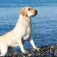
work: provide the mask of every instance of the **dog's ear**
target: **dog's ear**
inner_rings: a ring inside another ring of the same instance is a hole
[[[24,9],[21,9],[20,11],[20,15],[21,14],[24,16],[26,16],[26,13]]]

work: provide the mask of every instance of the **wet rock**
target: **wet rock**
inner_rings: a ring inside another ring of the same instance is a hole
[[[11,51],[7,53],[6,57],[57,57],[57,45],[49,45],[47,46],[41,47],[40,51],[34,50],[35,49],[30,50],[29,49],[27,54],[24,54],[21,52],[22,53],[18,52],[14,52],[12,53],[10,48],[9,50]]]

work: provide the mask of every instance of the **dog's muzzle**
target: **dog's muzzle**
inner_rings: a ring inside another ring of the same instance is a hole
[[[35,14],[33,16],[37,15],[37,10],[35,10]]]
[[[37,15],[37,10],[35,10],[35,15]]]

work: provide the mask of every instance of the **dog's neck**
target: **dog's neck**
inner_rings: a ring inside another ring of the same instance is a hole
[[[31,22],[30,17],[25,16],[21,15],[19,17],[16,25],[15,28],[18,28],[20,24],[23,25],[29,25]]]
[[[30,21],[30,17],[21,15],[20,14],[19,18],[18,22],[19,20],[22,24],[23,21],[27,23],[31,22]]]

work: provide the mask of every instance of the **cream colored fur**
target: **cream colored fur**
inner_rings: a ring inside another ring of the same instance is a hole
[[[26,52],[23,46],[24,42],[24,41],[28,40],[32,45],[34,49],[38,49],[38,50],[40,49],[36,47],[34,43],[32,38],[31,37],[31,17],[34,16],[36,11],[30,7],[25,7],[20,10],[20,15],[18,19],[17,23],[14,29],[2,36],[0,36],[0,52],[1,52],[0,56],[5,56],[6,52],[7,52],[8,46],[14,47],[15,46],[19,46],[22,52],[25,53],[26,53]]]

